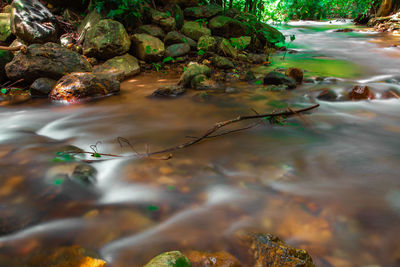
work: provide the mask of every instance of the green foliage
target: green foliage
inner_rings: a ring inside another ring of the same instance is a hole
[[[230,43],[236,48],[240,50],[244,50],[247,46],[246,42],[245,41],[243,36],[242,36],[238,38],[230,38]]]
[[[205,54],[205,51],[201,49],[196,53],[200,56],[201,56]]]
[[[1,88],[0,91],[2,94],[5,94],[9,91],[5,88]]]
[[[171,61],[174,61],[174,58],[172,57],[167,57],[165,58],[164,58],[162,62],[165,63],[167,63]]]
[[[158,63],[154,63],[154,61],[152,64],[156,71],[158,72],[162,67],[162,65]]]

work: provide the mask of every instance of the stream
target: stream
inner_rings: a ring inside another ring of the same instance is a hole
[[[298,52],[271,56],[271,67],[298,67],[304,69],[306,77],[320,77],[319,82],[305,83],[296,89],[285,92],[266,91],[264,86],[239,82],[227,84],[229,93],[207,93],[191,90],[178,99],[155,99],[148,96],[161,85],[175,84],[180,77],[162,73],[143,73],[122,83],[121,94],[86,103],[72,105],[54,104],[42,99],[34,99],[20,105],[0,107],[0,245],[0,266],[12,266],[13,260],[32,251],[60,246],[78,245],[95,251],[113,267],[127,267],[142,266],[158,253],[174,250],[231,251],[230,242],[236,231],[248,230],[275,234],[292,246],[307,249],[317,266],[400,266],[400,99],[379,97],[387,90],[400,90],[400,37],[369,31],[346,22],[303,22],[278,27],[286,35],[296,35],[296,40],[288,47]],[[284,109],[288,106],[295,108],[307,107],[319,102],[319,108],[301,117],[290,117],[284,126],[264,124],[250,130],[210,139],[174,153],[170,160],[137,158],[131,157],[101,161],[90,164],[97,170],[96,184],[88,186],[61,179],[53,173],[68,172],[77,162],[57,162],[55,153],[67,150],[72,145],[88,151],[97,143],[96,149],[99,153],[134,154],[128,144],[118,144],[117,137],[126,138],[138,153],[155,151],[177,145],[203,133],[217,122],[256,112],[266,113]],[[323,101],[315,98],[321,90],[327,88],[338,92],[349,91],[356,83],[373,87],[376,99],[368,101]],[[341,28],[355,28],[355,32],[333,32]]]

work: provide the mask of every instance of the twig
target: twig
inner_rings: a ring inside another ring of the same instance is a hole
[[[26,45],[21,45],[14,47],[0,46],[0,50],[11,51],[17,51],[21,50],[21,52],[25,53],[27,48]]]
[[[305,125],[310,126],[310,123],[309,122],[302,114],[298,113],[289,107],[288,109],[294,113],[296,115],[303,121]]]

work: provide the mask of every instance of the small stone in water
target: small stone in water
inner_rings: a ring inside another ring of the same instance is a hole
[[[375,97],[368,86],[360,85],[355,85],[349,95],[350,99],[355,100],[365,100],[374,99]]]
[[[192,267],[192,265],[185,255],[178,251],[173,251],[169,252],[166,252],[159,255],[154,258],[143,267]]]

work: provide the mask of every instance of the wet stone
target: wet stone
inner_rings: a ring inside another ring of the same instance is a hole
[[[294,89],[296,86],[296,82],[294,79],[287,76],[278,72],[274,71],[269,73],[264,77],[264,84],[267,85],[279,85],[283,84],[288,86],[289,89]]]
[[[285,73],[285,75],[291,78],[293,78],[299,85],[303,80],[303,71],[299,68],[288,68]]]
[[[185,253],[192,265],[192,267],[205,267],[203,266],[212,267],[240,267],[242,266],[238,259],[235,258],[235,257],[228,253],[223,251],[219,252],[211,253],[199,251],[190,251],[186,253]]]
[[[183,86],[175,85],[167,85],[159,88],[155,91],[153,92],[152,96],[157,97],[177,97],[185,93],[186,91],[186,90]]]
[[[334,90],[330,89],[324,89],[317,97],[318,99],[326,101],[336,101],[338,99],[338,95],[337,94]]]
[[[370,100],[375,98],[374,94],[373,94],[368,86],[360,85],[355,85],[352,90],[349,94],[350,99],[353,100]]]
[[[36,80],[35,80],[31,86],[30,87],[30,91],[32,96],[37,97],[47,97],[50,92],[55,85],[57,81],[53,79],[47,78],[40,78]]]

